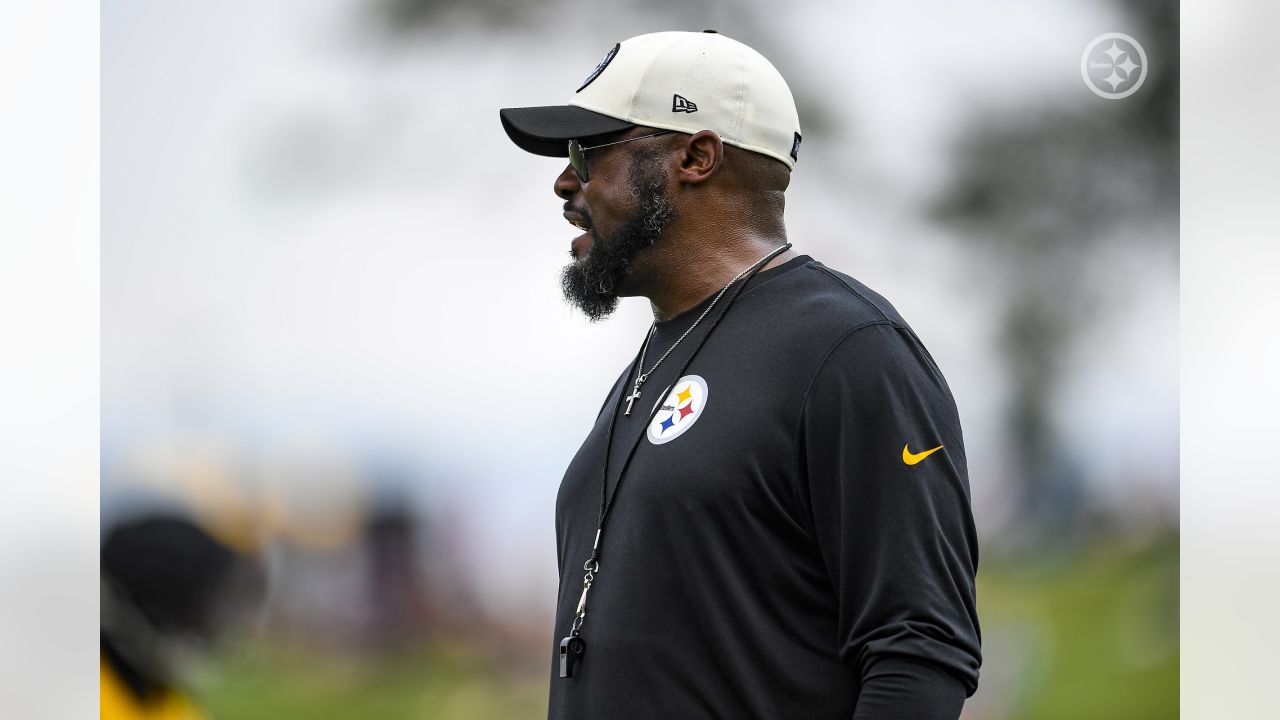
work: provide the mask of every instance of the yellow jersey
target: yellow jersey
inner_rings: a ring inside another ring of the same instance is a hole
[[[100,658],[100,720],[205,720],[185,694],[175,690],[166,690],[160,695],[144,702],[137,698],[124,683],[106,658]]]

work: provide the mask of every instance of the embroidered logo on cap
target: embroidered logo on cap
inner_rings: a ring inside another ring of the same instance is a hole
[[[793,144],[790,155],[794,161],[798,161],[798,151],[801,141],[801,136],[798,132],[794,134]]]
[[[705,380],[697,375],[688,375],[679,379],[672,387],[662,402],[662,407],[650,423],[646,431],[648,439],[652,444],[659,445],[672,441],[687,431],[695,424],[705,411],[709,395],[709,389]]]
[[[697,105],[691,101],[677,94],[673,94],[673,101],[672,112],[681,112],[692,113],[697,111],[698,109]]]
[[[620,48],[620,43],[617,43],[605,56],[592,72],[575,92],[580,92],[584,89],[600,75],[617,54]]]

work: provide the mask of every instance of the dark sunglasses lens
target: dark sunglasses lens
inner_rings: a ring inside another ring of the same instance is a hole
[[[576,140],[571,140],[568,145],[569,159],[570,164],[583,182],[587,182],[587,170],[585,160],[582,152],[580,143]]]

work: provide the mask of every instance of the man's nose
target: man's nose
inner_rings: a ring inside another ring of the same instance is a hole
[[[556,195],[563,199],[568,200],[581,189],[581,184],[577,174],[570,163],[566,167],[556,179],[554,185],[554,191]]]

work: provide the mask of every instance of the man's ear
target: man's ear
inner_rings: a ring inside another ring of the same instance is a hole
[[[715,131],[703,130],[689,137],[683,147],[683,154],[677,179],[687,183],[702,183],[711,178],[719,169],[724,159],[724,144]]]

